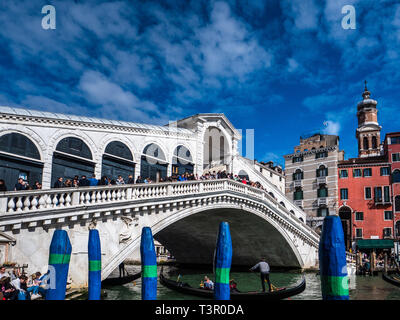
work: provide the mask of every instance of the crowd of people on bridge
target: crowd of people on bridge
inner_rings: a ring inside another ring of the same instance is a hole
[[[97,180],[95,173],[89,177],[82,174],[80,178],[77,174],[72,179],[68,178],[58,177],[52,187],[55,188],[64,188],[83,187],[105,185],[115,185],[136,184],[145,183],[143,184],[156,183],[149,177],[138,176],[135,181],[133,175],[129,175],[125,180],[120,174],[117,178],[104,176]],[[238,181],[256,188],[264,189],[260,183],[251,181],[244,176],[233,175],[233,173],[229,173],[220,170],[220,171],[207,172],[200,176],[197,174],[186,172],[182,174],[174,174],[168,177],[160,178],[159,182],[176,182],[187,181],[204,180],[227,179],[231,179],[235,181]],[[14,191],[29,190],[38,190],[42,189],[42,184],[37,181],[31,187],[23,178],[19,178],[13,189]],[[4,180],[0,178],[0,192],[9,191],[6,186]]]
[[[47,273],[43,275],[39,272],[35,272],[29,278],[24,271],[22,271],[18,268],[13,268],[12,272],[8,273],[5,266],[1,266],[0,269],[0,300],[33,300],[39,298],[44,297],[49,274]]]

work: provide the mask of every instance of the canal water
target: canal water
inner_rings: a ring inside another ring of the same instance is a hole
[[[351,300],[400,300],[400,288],[394,286],[384,281],[380,275],[375,277],[365,276],[352,276],[350,279],[349,291]],[[141,300],[141,279],[139,278],[135,282],[105,289],[107,296],[103,299],[108,300]],[[178,269],[174,267],[164,266],[164,273],[170,278],[176,280],[179,273],[182,277],[181,280],[188,283],[193,287],[197,287],[206,274],[213,280],[213,275],[203,270],[183,269]],[[290,298],[292,300],[321,300],[320,279],[316,273],[305,273],[306,283],[306,289],[302,293]],[[261,289],[260,281],[258,273],[242,272],[232,272],[231,276],[235,281],[239,290],[244,291],[253,291]],[[270,273],[271,283],[278,287],[290,287],[294,286],[301,281],[301,274],[295,273],[278,273]],[[162,300],[199,300],[200,298],[189,295],[185,295],[169,289],[158,283],[157,299]],[[140,266],[125,266],[129,273],[135,273],[140,270]]]

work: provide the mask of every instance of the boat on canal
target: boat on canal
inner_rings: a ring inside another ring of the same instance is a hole
[[[400,275],[396,273],[397,274],[394,274],[382,273],[382,279],[398,287],[400,287]]]
[[[271,292],[261,292],[257,291],[243,292],[231,292],[230,297],[231,300],[279,300],[291,297],[300,293],[304,291],[306,287],[306,282],[303,274],[301,282],[294,287],[286,288],[288,287],[279,288]],[[192,288],[189,284],[172,280],[165,277],[162,270],[159,277],[161,284],[168,288],[181,293],[194,296],[210,299],[214,299],[214,292],[211,290],[200,288]]]
[[[102,281],[101,284],[103,286],[113,286],[122,285],[133,281],[141,277],[141,272],[138,272],[138,273],[131,275],[130,275],[124,277],[120,277],[108,278]]]

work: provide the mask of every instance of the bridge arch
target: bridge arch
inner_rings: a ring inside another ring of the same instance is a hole
[[[194,207],[186,208],[157,221],[152,225],[148,225],[152,230],[154,238],[168,248],[179,262],[212,264],[212,259],[219,222],[228,221],[230,225],[233,247],[233,265],[241,265],[246,266],[256,263],[260,256],[265,256],[269,262],[271,266],[289,266],[295,268],[302,268],[304,263],[296,244],[285,230],[273,219],[268,215],[248,207],[233,203],[217,205],[211,203]],[[106,278],[117,266],[140,247],[140,233],[109,260],[103,269],[102,279]],[[241,257],[239,264],[235,257]],[[267,245],[274,242],[275,246]],[[236,245],[240,244],[240,248]]]

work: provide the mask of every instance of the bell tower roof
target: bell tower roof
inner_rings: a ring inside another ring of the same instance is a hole
[[[368,90],[367,85],[367,81],[365,79],[364,83],[365,85],[364,91],[362,94],[363,100],[361,101],[357,104],[357,108],[358,110],[366,108],[376,108],[377,102],[377,101],[370,98],[371,92]]]

